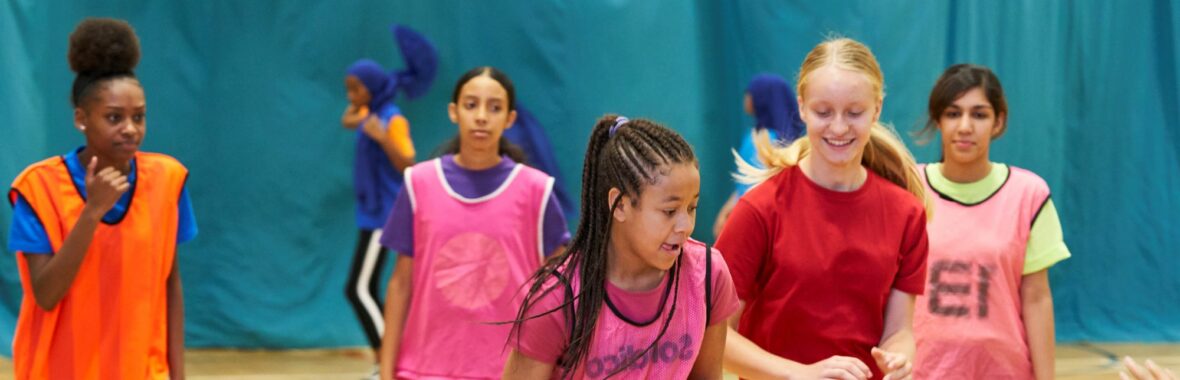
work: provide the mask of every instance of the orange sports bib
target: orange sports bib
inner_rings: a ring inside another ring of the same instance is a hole
[[[177,206],[188,172],[177,160],[165,155],[140,152],[136,154],[137,179],[128,209],[123,219],[114,225],[100,222],[88,251],[68,292],[54,309],[44,310],[38,306],[33,297],[28,265],[22,252],[16,254],[24,294],[13,344],[13,360],[17,379],[166,379],[168,375],[167,346],[167,281],[175,258],[178,223]],[[27,201],[43,224],[54,251],[58,251],[81,214],[85,201],[78,192],[62,157],[54,157],[31,165],[16,178],[9,194],[10,202],[15,202],[17,193]]]

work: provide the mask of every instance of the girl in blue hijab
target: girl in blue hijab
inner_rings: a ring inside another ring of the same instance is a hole
[[[409,123],[394,102],[400,92],[408,99],[414,99],[426,93],[435,77],[438,62],[436,49],[424,36],[411,29],[395,25],[391,29],[405,63],[405,69],[389,72],[371,59],[358,60],[348,68],[345,82],[349,103],[342,117],[342,123],[345,128],[356,131],[356,153],[354,161],[354,185],[357,202],[356,221],[360,231],[346,288],[347,297],[361,323],[370,346],[376,354],[380,350],[381,337],[384,332],[383,306],[378,297],[379,275],[388,254],[379,242],[385,221],[404,183],[403,170],[414,163],[415,151],[409,132]]]
[[[799,108],[796,95],[786,80],[777,74],[762,73],[755,76],[748,85],[744,98],[744,111],[754,117],[756,121],[753,129],[745,135],[737,153],[745,162],[760,166],[753,139],[755,133],[764,129],[768,131],[772,141],[782,145],[787,145],[804,134],[805,127],[799,115]],[[738,198],[750,189],[751,185],[736,183],[735,190],[718,214],[714,226],[714,237],[718,236]]]

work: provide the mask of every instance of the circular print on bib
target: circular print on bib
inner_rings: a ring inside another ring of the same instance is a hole
[[[467,309],[475,309],[487,306],[502,295],[508,283],[509,271],[505,250],[499,242],[481,233],[468,232],[456,235],[443,245],[434,261],[433,271],[438,289],[451,304]]]

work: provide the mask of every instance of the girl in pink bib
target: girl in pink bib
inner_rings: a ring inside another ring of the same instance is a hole
[[[552,193],[554,178],[518,162],[524,159],[507,147],[500,135],[515,119],[513,85],[506,75],[492,67],[479,67],[460,77],[448,109],[452,121],[460,126],[456,144],[444,156],[412,166],[405,171],[405,191],[398,196],[381,242],[399,253],[387,293],[385,317],[386,330],[379,359],[381,379],[499,379],[507,354],[504,345],[511,327],[493,323],[512,319],[516,312],[515,294],[541,265],[545,254],[559,250],[569,237]]]
[[[607,115],[596,124],[589,140],[583,172],[582,211],[583,219],[568,250],[547,261],[532,277],[532,283],[517,314],[509,344],[513,348],[502,377],[516,379],[574,378],[578,379],[631,378],[673,379],[696,378],[720,379],[727,318],[738,308],[737,299],[726,265],[719,254],[689,237],[693,231],[701,181],[693,151],[680,135],[654,122]]]
[[[1063,241],[1061,227],[1045,181],[1030,171],[989,161],[989,144],[1006,130],[1007,108],[1000,82],[990,70],[982,66],[959,64],[946,69],[930,94],[926,132],[941,132],[943,162],[922,166],[923,179],[937,206],[928,228],[930,246],[927,292],[916,299],[914,329],[917,346],[914,377],[921,379],[1050,379],[1054,378],[1054,329],[1052,300],[1046,270],[1070,255]]]

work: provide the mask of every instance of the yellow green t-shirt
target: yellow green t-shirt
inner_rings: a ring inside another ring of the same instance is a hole
[[[1044,270],[1071,256],[1070,252],[1064,242],[1060,220],[1052,199],[1048,199],[1034,220],[1027,243],[1023,274],[1027,275]],[[977,204],[987,200],[1003,186],[1009,175],[1009,166],[998,163],[991,163],[992,168],[986,178],[970,183],[959,183],[951,181],[942,175],[940,162],[927,165],[926,175],[931,187],[935,189],[941,194],[963,204]]]

